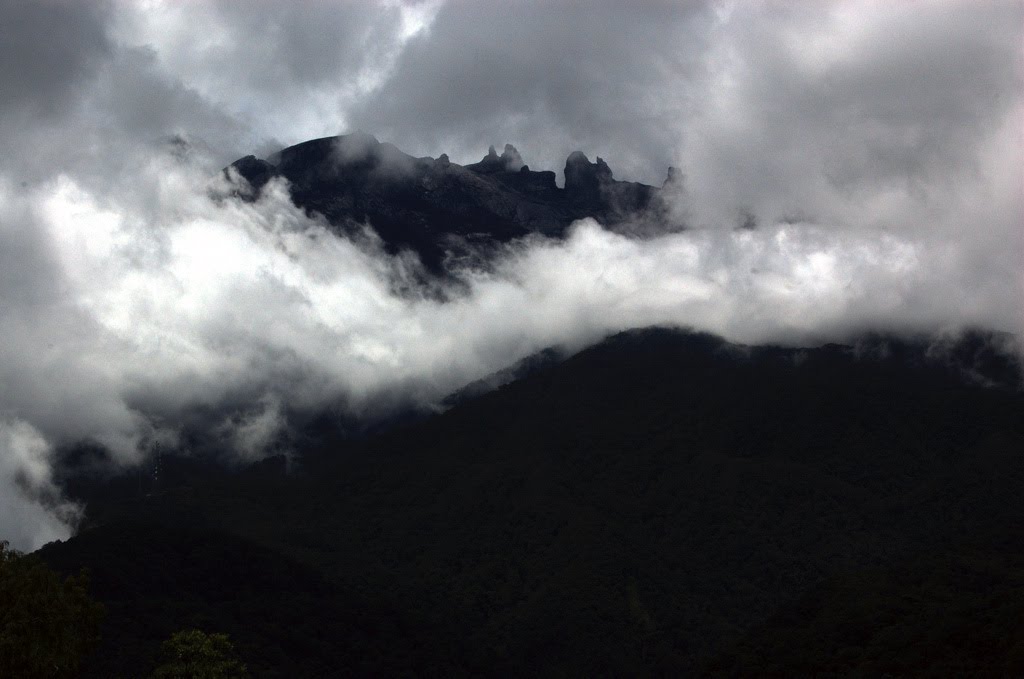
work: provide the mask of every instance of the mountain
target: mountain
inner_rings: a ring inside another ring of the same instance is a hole
[[[89,676],[138,675],[167,630],[198,625],[229,633],[256,676],[359,674],[473,676],[686,676],[1016,676],[1024,669],[1024,495],[1024,429],[1020,366],[983,333],[946,345],[867,336],[855,344],[803,349],[737,346],[707,335],[651,329],[624,333],[560,361],[544,355],[492,392],[464,394],[449,411],[360,440],[310,437],[291,469],[266,463],[235,475],[185,477],[174,487],[111,501],[76,538],[44,547],[38,554],[63,572],[87,566],[109,611],[103,646],[88,666]]]
[[[292,199],[300,207],[323,216],[333,228],[347,233],[369,224],[392,253],[405,248],[417,253],[428,269],[436,273],[444,271],[447,263],[484,248],[533,234],[561,238],[573,221],[591,216],[610,228],[623,227],[638,218],[671,229],[662,189],[638,183],[615,180],[608,165],[600,157],[593,163],[581,152],[572,153],[566,160],[564,189],[557,186],[554,171],[531,171],[511,144],[499,156],[493,146],[479,163],[463,166],[450,162],[447,156],[415,158],[363,132],[318,139],[288,147],[265,160],[248,155],[229,166],[248,182],[252,190],[247,196],[254,199],[272,178],[280,177],[288,181]],[[666,183],[671,185],[675,173],[670,170]]]
[[[707,334],[649,327],[622,333],[572,355],[550,348],[456,391],[442,402],[443,412],[401,412],[362,428],[334,413],[304,413],[288,434],[295,453],[235,469],[218,464],[217,443],[195,442],[202,455],[163,454],[150,474],[139,469],[111,478],[95,472],[107,468],[102,448],[83,444],[61,458],[59,479],[67,493],[87,506],[78,535],[43,547],[36,555],[62,574],[90,570],[93,595],[107,607],[101,646],[82,666],[86,677],[143,676],[152,669],[162,639],[191,627],[228,634],[254,676],[1024,676],[1024,419],[1023,369],[1004,336],[978,330],[947,339],[869,335],[819,347],[741,346]],[[285,179],[292,201],[343,234],[373,228],[390,252],[412,250],[434,276],[457,276],[462,261],[524,237],[563,238],[573,220],[592,216],[610,229],[675,228],[667,205],[680,180],[672,170],[663,188],[615,180],[606,162],[571,153],[559,188],[553,172],[532,172],[511,144],[471,165],[411,156],[360,133],[299,143],[264,160],[246,156],[225,170],[238,175],[237,199],[255,201],[275,178]]]

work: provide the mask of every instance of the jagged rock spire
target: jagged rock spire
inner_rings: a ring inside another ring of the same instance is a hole
[[[491,145],[486,156],[480,162],[470,166],[477,171],[481,171],[486,173],[508,171],[515,172],[520,171],[524,164],[520,155],[516,148],[511,144],[505,144],[503,152],[500,156],[497,153],[495,146]]]
[[[511,143],[505,143],[504,150],[500,157],[503,162],[506,171],[518,171],[525,165],[517,149]]]
[[[611,183],[613,179],[612,171],[602,158],[598,157],[595,163],[591,163],[585,154],[579,151],[575,151],[568,156],[564,170],[565,180],[565,190],[577,199],[588,201],[597,200],[600,195],[602,185]]]

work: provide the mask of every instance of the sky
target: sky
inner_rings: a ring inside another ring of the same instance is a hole
[[[0,537],[25,550],[71,534],[81,509],[63,498],[54,478],[58,450],[84,440],[107,447],[116,466],[136,465],[157,446],[180,446],[183,431],[197,432],[245,460],[280,451],[290,412],[330,408],[366,418],[401,403],[436,404],[446,393],[550,345],[576,349],[627,328],[661,323],[716,332],[734,341],[804,343],[850,338],[865,330],[954,333],[970,325],[1014,333],[1024,331],[1024,2],[1005,0],[626,2],[361,2],[0,0]],[[661,185],[671,164],[686,177],[675,207],[691,229],[638,241],[581,221],[563,243],[535,240],[508,247],[492,272],[464,272],[470,287],[450,298],[396,296],[394,282],[416,276],[418,264],[408,256],[388,257],[372,239],[341,238],[295,208],[280,184],[255,203],[214,203],[208,193],[220,167],[245,154],[265,156],[289,144],[361,129],[410,153],[475,163],[491,145],[515,144],[531,168],[560,170],[572,150],[605,158],[618,178]]]

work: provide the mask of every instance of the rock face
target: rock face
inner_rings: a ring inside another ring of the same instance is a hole
[[[647,221],[661,219],[659,188],[615,180],[609,167],[600,157],[593,165],[581,151],[570,154],[565,167],[565,189],[557,188],[554,171],[531,171],[512,144],[506,144],[500,156],[493,146],[480,162],[464,166],[450,162],[448,156],[415,158],[363,132],[312,140],[285,149],[264,160],[248,155],[229,166],[248,182],[252,190],[240,192],[240,197],[253,200],[272,178],[281,177],[288,181],[293,202],[309,212],[321,214],[332,227],[343,233],[370,225],[391,252],[411,248],[430,270],[440,274],[460,251],[478,245],[507,242],[534,233],[557,238],[563,236],[572,221],[591,216],[611,229],[642,216]]]

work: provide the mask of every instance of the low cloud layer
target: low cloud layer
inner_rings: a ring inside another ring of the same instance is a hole
[[[736,341],[814,343],[872,330],[939,331],[974,325],[1020,333],[1023,329],[1021,3],[953,2],[778,6],[766,3],[672,3],[639,11],[608,2],[577,9],[452,3],[323,4],[242,12],[232,3],[12,3],[0,8],[0,64],[29,59],[31,68],[0,67],[5,104],[0,110],[0,472],[0,537],[25,548],[68,534],[76,513],[52,486],[52,451],[83,439],[100,443],[122,464],[136,463],[155,445],[173,446],[189,426],[243,457],[274,451],[289,412],[330,407],[358,416],[400,401],[433,404],[450,391],[547,346],[581,347],[619,329],[666,323],[716,332]],[[292,206],[281,183],[254,203],[209,198],[219,167],[237,156],[359,126],[410,152],[472,162],[489,143],[514,142],[533,169],[557,168],[575,147],[606,157],[619,178],[660,182],[670,162],[687,175],[677,208],[693,229],[638,241],[580,221],[565,242],[537,240],[511,245],[489,271],[462,271],[467,286],[448,296],[396,294],[419,273],[412,258],[385,256],[373,237],[342,239]]]

